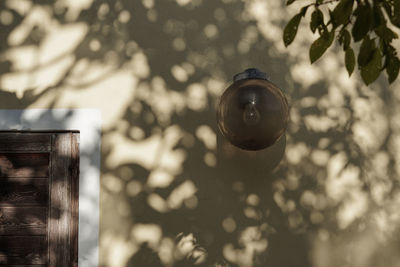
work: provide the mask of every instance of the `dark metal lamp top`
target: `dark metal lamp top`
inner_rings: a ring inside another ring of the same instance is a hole
[[[256,68],[250,68],[248,69],[247,69],[243,72],[234,75],[233,80],[235,82],[240,80],[249,79],[256,79],[269,80],[269,78],[267,74],[263,72],[262,72]]]

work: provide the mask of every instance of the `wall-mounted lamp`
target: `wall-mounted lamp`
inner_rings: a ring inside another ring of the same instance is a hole
[[[283,134],[287,126],[289,115],[289,110],[287,100],[281,90],[268,80],[266,73],[261,72],[253,68],[245,71],[234,76],[234,82],[225,91],[222,95],[217,110],[217,118],[218,126],[224,137],[228,139],[233,145],[246,150],[260,150],[268,147],[275,143]]]

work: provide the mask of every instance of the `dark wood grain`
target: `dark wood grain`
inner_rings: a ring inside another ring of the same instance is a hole
[[[9,178],[5,179],[0,179],[0,207],[15,206],[47,206],[48,200],[48,179],[44,178],[39,179],[39,178],[34,179],[32,178]]]
[[[48,177],[49,153],[0,153],[0,178],[15,177]]]
[[[0,239],[2,235],[47,235],[47,207],[0,207]]]
[[[71,196],[70,172],[71,160],[71,134],[56,134],[52,136],[51,170],[50,186],[51,190],[50,198],[49,239],[49,267],[67,267],[71,266],[70,258],[71,252],[70,242]]]
[[[79,216],[78,212],[79,186],[79,133],[72,131],[56,131],[51,133],[47,132],[40,133],[0,132],[0,266],[19,267],[78,267],[78,224]]]
[[[79,206],[79,134],[74,132],[71,136],[71,159],[70,172],[71,194],[71,221],[70,225],[71,229],[70,234],[71,256],[71,267],[78,267],[78,238]]]
[[[19,152],[17,151],[31,152],[29,151],[36,152],[45,152],[50,151],[51,147],[51,134],[31,133],[20,133],[0,132],[0,151],[12,151]]]
[[[45,236],[2,236],[0,239],[0,265],[23,265],[36,264],[46,264],[47,260],[47,242]]]

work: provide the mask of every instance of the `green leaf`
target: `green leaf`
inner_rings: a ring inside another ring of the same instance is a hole
[[[369,63],[365,66],[361,68],[361,76],[365,84],[368,85],[373,82],[379,77],[381,70],[382,65],[381,60],[381,53],[379,49],[375,48],[372,58]]]
[[[316,30],[319,26],[324,24],[323,14],[320,9],[316,9],[312,14],[311,17],[310,28],[313,33],[315,33]]]
[[[341,32],[341,34],[339,40],[339,42],[342,46],[343,44],[343,50],[345,51],[349,48],[351,40],[351,37],[349,32],[345,29]]]
[[[400,28],[400,1],[396,0],[391,0],[393,1],[388,0],[390,1],[384,1],[382,4],[392,24]]]
[[[349,75],[350,77],[353,71],[354,71],[355,63],[355,56],[354,52],[352,48],[348,48],[345,52],[345,65]]]
[[[286,5],[288,6],[292,4],[292,3],[296,1],[297,0],[288,0]]]
[[[393,3],[393,15],[394,16],[390,17],[391,21],[395,26],[400,27],[400,1],[398,0],[394,0]]]
[[[334,31],[330,31],[332,32],[324,32],[318,39],[313,42],[310,48],[309,55],[311,63],[313,63],[322,56],[332,43],[334,38]]]
[[[400,65],[400,61],[398,58],[394,57],[390,57],[388,61],[388,63],[386,67],[386,71],[388,75],[389,84],[395,81],[399,73]]]
[[[358,65],[361,67],[366,66],[371,60],[373,56],[373,54],[376,48],[374,39],[373,41],[367,36],[363,41],[361,45],[360,50],[358,56]]]
[[[382,25],[386,25],[386,21],[381,9],[380,5],[379,5],[375,2],[374,1],[373,10],[373,28],[376,28],[381,26]]]
[[[393,39],[397,39],[398,37],[397,33],[394,32],[385,25],[387,24],[383,24],[374,30],[377,35],[386,42],[390,44]]]
[[[299,24],[302,16],[302,14],[301,13],[296,15],[289,21],[284,30],[283,37],[284,43],[286,47],[292,43],[297,33],[298,27]]]
[[[300,11],[300,14],[304,17],[305,16],[307,11],[309,7],[309,5],[306,5],[308,6],[304,6]]]
[[[352,13],[354,2],[354,0],[341,0],[340,2],[335,8],[332,13],[332,21],[333,25],[335,28],[340,25],[345,23],[349,20]]]
[[[389,18],[393,25],[400,27],[400,2],[397,0],[393,0],[395,1],[383,1],[382,5],[384,8]]]
[[[371,9],[368,3],[365,5],[360,5],[355,12],[356,19],[354,25],[352,29],[352,33],[354,41],[357,42],[364,38],[364,37],[368,32],[370,30],[371,24]]]

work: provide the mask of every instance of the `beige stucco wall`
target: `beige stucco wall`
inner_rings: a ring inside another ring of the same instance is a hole
[[[34,4],[26,0],[0,1],[1,44],[0,65],[0,109],[61,108],[95,108],[101,111],[103,123],[102,134],[100,212],[100,266],[191,266],[195,264],[210,266],[294,266],[337,267],[399,266],[400,197],[398,184],[400,177],[400,99],[399,82],[389,86],[383,77],[369,87],[364,86],[355,73],[350,79],[343,65],[343,54],[338,47],[330,49],[323,58],[311,66],[308,57],[308,48],[313,39],[304,22],[294,43],[288,48],[283,47],[282,30],[290,15],[296,12],[296,5],[286,8],[278,1],[256,0],[182,0],[90,1],[59,0],[46,4]],[[215,117],[216,101],[234,74],[249,67],[256,67],[268,73],[272,81],[287,94],[291,107],[290,124],[285,137],[270,149],[257,153],[247,153],[229,147],[217,131]]]

